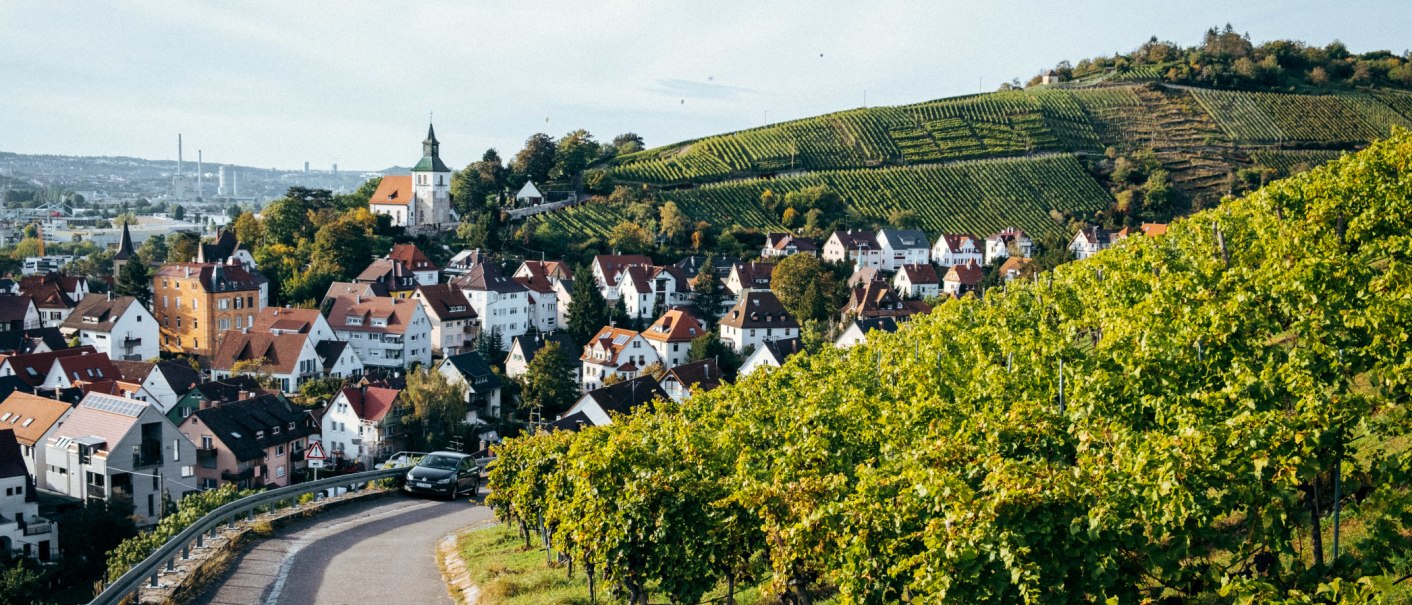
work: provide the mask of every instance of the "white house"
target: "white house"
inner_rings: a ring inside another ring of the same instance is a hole
[[[803,238],[798,238],[788,233],[771,233],[767,235],[765,243],[761,251],[761,258],[779,258],[801,253],[813,256],[819,256],[819,247],[811,240]]]
[[[566,325],[568,300],[571,300],[571,293],[561,285],[571,274],[560,261],[523,261],[511,277],[527,289],[529,300],[529,321],[539,332],[550,332]]]
[[[799,325],[785,309],[773,293],[769,291],[749,291],[720,319],[719,324],[722,339],[728,343],[738,352],[744,352],[759,348],[764,343],[775,340],[794,338],[799,337]]]
[[[54,357],[40,389],[51,390],[79,387],[123,379],[121,372],[106,355],[94,352],[87,354]]]
[[[489,332],[498,331],[503,343],[527,331],[530,323],[530,303],[529,290],[517,281],[504,275],[493,260],[478,254],[469,271],[451,281],[451,285],[461,290],[476,313],[477,330]]]
[[[370,462],[374,459],[400,450],[402,445],[400,438],[400,390],[372,385],[343,388],[328,405],[320,423],[320,440],[328,457],[341,460]]]
[[[449,284],[419,285],[411,298],[421,304],[432,326],[431,334],[434,353],[446,356],[456,355],[462,353],[473,334],[477,315],[462,291]]]
[[[39,504],[34,483],[23,459],[19,443],[13,430],[0,428],[0,495],[0,533],[0,547],[6,555],[17,553],[26,558],[34,558],[40,561],[50,561],[58,545],[58,529],[55,524],[39,516]]]
[[[705,333],[705,327],[686,309],[674,308],[666,312],[641,334],[654,349],[664,366],[669,369],[687,362],[691,341]]]
[[[792,338],[779,340],[768,341],[754,351],[743,363],[738,373],[739,377],[744,377],[763,368],[777,368],[783,365],[787,358],[803,351],[802,342],[799,338]]]
[[[881,269],[890,272],[895,271],[904,265],[928,264],[930,260],[930,241],[924,232],[916,229],[889,229],[878,230],[875,237],[881,248]]]
[[[139,386],[136,390],[125,396],[149,403],[165,415],[177,402],[203,380],[200,374],[187,363],[177,360],[168,360],[155,363],[139,361],[117,361],[113,362],[121,373],[123,382]]]
[[[432,354],[432,329],[430,321],[419,303],[409,300],[387,297],[360,298],[339,296],[334,301],[327,319],[337,338],[348,342],[364,364],[388,368],[403,368],[415,362],[430,366]]]
[[[1010,256],[1012,249],[1018,251],[1021,256],[1028,258],[1032,255],[1033,243],[1031,238],[1022,231],[1013,227],[1009,227],[988,237],[985,244],[986,246],[984,264],[988,265],[992,263],[998,258],[1006,258]]]
[[[0,430],[12,429],[21,449],[21,454],[28,473],[36,478],[40,489],[53,490],[46,482],[47,477],[44,471],[47,467],[45,443],[52,434],[71,414],[73,407],[66,402],[16,391],[13,391],[0,405]]]
[[[656,379],[649,375],[645,375],[608,386],[596,388],[585,393],[570,409],[560,416],[552,428],[571,428],[571,424],[601,426],[611,424],[613,415],[627,414],[640,405],[648,404],[658,400],[666,401],[671,398],[661,387]]]
[[[748,263],[738,263],[732,266],[725,282],[726,290],[736,297],[740,297],[747,292],[754,292],[769,291],[775,263],[771,262],[752,262]]]
[[[1083,260],[1111,246],[1113,242],[1113,233],[1100,227],[1086,227],[1078,231],[1069,245],[1069,250],[1077,260]]]
[[[304,309],[285,307],[264,307],[256,316],[250,330],[254,332],[268,332],[274,334],[307,334],[315,344],[338,339],[328,322],[317,309]]]
[[[466,422],[474,425],[500,416],[501,408],[501,392],[502,382],[478,352],[471,351],[448,357],[441,361],[436,368],[451,384],[461,387],[467,406]]]
[[[520,190],[516,193],[515,197],[517,205],[538,205],[544,202],[544,196],[535,185],[532,180],[527,180]]]
[[[32,298],[39,312],[44,327],[60,327],[74,309],[89,293],[87,278],[70,276],[54,271],[38,275],[26,275],[19,280],[18,288],[21,295]]]
[[[0,323],[6,331],[20,331],[37,330],[41,328],[43,324],[38,310],[32,298],[28,297],[5,294],[0,296]]]
[[[957,296],[976,290],[979,286],[983,276],[983,269],[979,266],[970,263],[951,267],[943,278],[943,284],[942,291],[947,294]]]
[[[619,283],[627,267],[636,265],[651,266],[653,261],[648,257],[641,255],[596,255],[591,266],[592,276],[599,287],[602,294],[609,303],[616,301],[619,289]],[[582,275],[576,277],[582,279]]]
[[[621,379],[635,378],[647,365],[661,361],[656,351],[640,333],[622,328],[604,327],[584,348],[581,356],[582,368],[580,379],[581,389],[586,392],[602,387],[608,376],[616,376]]]
[[[908,298],[927,298],[939,295],[941,286],[941,280],[932,264],[911,264],[902,266],[894,276],[892,283],[894,289],[901,295]]]
[[[233,375],[236,365],[242,362],[261,362],[258,367],[259,371],[270,375],[284,393],[297,393],[303,383],[323,376],[323,362],[308,334],[295,333],[275,334],[255,332],[232,331],[224,332],[220,345],[210,360],[212,380],[221,380]]]
[[[427,137],[423,142],[423,154],[421,160],[413,167],[411,176],[389,175],[383,177],[369,201],[369,211],[375,214],[385,214],[390,216],[392,225],[418,230],[448,224],[453,221],[449,189],[452,172],[439,157],[439,143],[435,137],[433,128],[429,125]]]
[[[876,330],[890,333],[895,332],[898,328],[897,320],[892,317],[876,317],[872,318],[856,318],[849,322],[847,326],[834,341],[834,346],[841,349],[845,349],[866,342],[869,333]]]
[[[133,297],[127,296],[114,297],[111,293],[105,296],[88,296],[81,301],[59,328],[66,337],[72,338],[76,335],[81,345],[89,345],[114,360],[144,360],[158,357],[160,352],[159,343],[160,327],[150,312]]]
[[[933,245],[931,255],[934,263],[943,267],[948,267],[973,262],[979,265],[985,263],[985,251],[984,246],[978,238],[970,234],[941,234]]]
[[[690,303],[692,293],[688,278],[678,269],[671,267],[635,265],[626,268],[619,283],[619,291],[618,298],[622,300],[630,317],[645,319],[655,317],[662,309]]]
[[[879,269],[883,267],[883,251],[874,233],[865,231],[850,231],[834,231],[824,244],[821,259],[832,262],[851,262],[858,267],[866,267]]]
[[[131,500],[140,527],[157,523],[164,497],[177,501],[186,493],[194,490],[193,483],[196,448],[165,416],[149,403],[90,392],[46,442],[46,481],[53,490],[73,498],[105,500],[121,497]]]
[[[505,361],[505,373],[508,378],[515,379],[525,374],[534,358],[549,342],[556,342],[564,356],[571,359],[577,364],[577,359],[571,354],[579,351],[571,336],[566,332],[524,334],[513,339],[510,349]]]
[[[387,258],[399,264],[408,272],[414,275],[417,284],[425,286],[436,285],[440,279],[440,269],[414,244],[395,244]]]

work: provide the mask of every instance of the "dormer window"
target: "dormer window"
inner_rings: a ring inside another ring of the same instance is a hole
[[[359,316],[354,316],[350,315],[345,318],[347,325],[358,326],[362,326],[362,318]]]

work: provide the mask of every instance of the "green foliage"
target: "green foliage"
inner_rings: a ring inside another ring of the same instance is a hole
[[[607,325],[610,317],[608,306],[589,268],[581,265],[573,271],[576,278],[573,283],[572,295],[566,317],[567,329],[577,345],[584,346],[603,327]]]
[[[774,593],[800,593],[818,583],[837,587],[840,602],[1365,602],[1406,598],[1397,586],[1412,571],[1411,502],[1412,460],[1402,442],[1412,429],[1406,403],[1412,384],[1412,203],[1412,135],[1402,133],[1370,149],[1175,223],[1165,236],[1131,238],[1106,253],[976,297],[948,302],[894,334],[878,334],[858,347],[793,356],[786,365],[672,405],[645,406],[608,426],[505,441],[490,477],[491,503],[502,517],[550,529],[554,545],[636,599],[653,585],[673,601],[691,602],[744,561],[761,560]],[[1309,535],[1324,536],[1333,506],[1342,508],[1345,533],[1339,556]]]
[[[720,313],[722,303],[725,298],[724,287],[717,277],[713,257],[708,255],[705,261],[699,269],[697,281],[692,287],[693,293],[693,301],[705,316],[699,318],[708,328],[715,323]]]
[[[61,530],[59,534],[59,548],[63,552],[66,571],[82,578],[98,577],[104,570],[107,553],[125,540],[137,534],[132,515],[134,511],[132,501],[125,499],[116,499],[110,502],[100,500],[87,502],[81,507],[65,511],[56,520]]]
[[[739,369],[744,360],[730,345],[723,341],[715,331],[709,331],[691,340],[688,352],[688,362],[694,362],[709,359],[714,359],[724,375],[733,376]]]
[[[795,254],[787,257],[777,263],[772,271],[770,288],[788,312],[799,322],[811,319],[826,320],[840,305],[843,293],[842,285],[835,280],[832,270],[815,256],[808,254]]]
[[[408,373],[406,386],[402,391],[397,405],[406,406],[408,411],[404,416],[404,424],[418,428],[420,434],[412,436],[420,439],[420,443],[429,450],[445,447],[453,436],[458,435],[465,422],[467,407],[465,392],[461,386],[449,382],[444,374],[427,368],[420,368]]]
[[[143,262],[140,255],[130,259],[122,265],[114,287],[114,293],[119,296],[134,296],[146,306],[151,303],[152,295],[152,273],[147,264]]]
[[[174,514],[164,516],[153,529],[138,534],[123,541],[110,551],[107,558],[107,572],[109,578],[118,578],[154,552],[162,545],[215,509],[243,497],[255,494],[253,490],[239,490],[229,483],[218,489],[190,493],[181,499]]]
[[[527,139],[525,146],[514,158],[511,166],[512,178],[512,185],[522,185],[525,180],[531,180],[542,186],[548,181],[556,165],[557,148],[554,139],[545,133],[536,133]]]
[[[197,248],[200,243],[200,236],[196,232],[186,231],[177,231],[166,238],[167,250],[165,261],[176,263],[193,262],[197,255]]]
[[[33,605],[38,605],[42,603],[41,597],[45,596],[46,586],[44,585],[45,575],[42,571],[34,568],[25,561],[21,560],[15,562],[13,567],[6,566],[0,572],[0,603],[29,603]]]
[[[579,393],[573,362],[576,357],[575,352],[562,348],[558,342],[550,341],[544,344],[529,363],[525,374],[520,377],[522,385],[521,397],[522,407],[526,409],[539,407],[544,418],[552,418],[567,410],[578,399]]]

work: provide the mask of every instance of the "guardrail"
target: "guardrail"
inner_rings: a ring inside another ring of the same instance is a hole
[[[407,472],[406,467],[374,470],[339,476],[273,489],[232,502],[212,511],[188,527],[118,579],[106,585],[101,593],[91,601],[89,605],[117,605],[138,590],[145,578],[151,587],[158,587],[158,574],[163,570],[172,571],[178,558],[189,559],[192,543],[200,549],[208,537],[213,537],[220,526],[233,527],[237,519],[243,515],[248,519],[253,517],[255,509],[297,499],[305,494],[335,488],[356,485],[378,480],[402,476]]]

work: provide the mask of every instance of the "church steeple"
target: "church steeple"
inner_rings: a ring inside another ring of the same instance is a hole
[[[439,143],[436,138],[434,132],[434,128],[429,122],[427,137],[423,142],[423,156],[416,166],[412,170],[416,172],[450,172],[450,170],[441,160],[439,156]]]
[[[118,250],[113,257],[113,273],[116,278],[119,275],[123,266],[135,258],[135,252],[128,226],[126,222],[123,225],[121,237]]]

